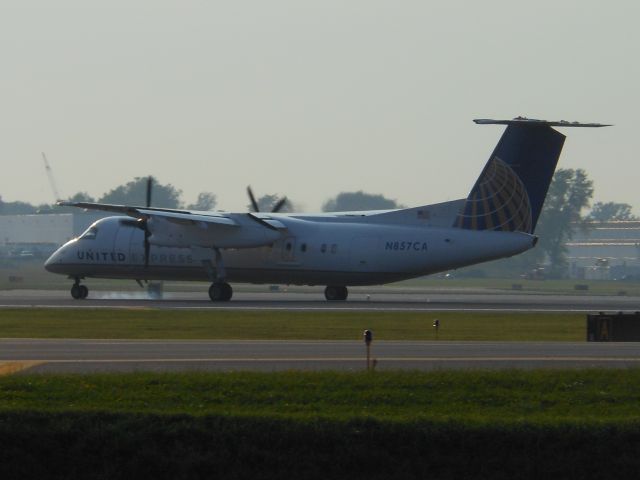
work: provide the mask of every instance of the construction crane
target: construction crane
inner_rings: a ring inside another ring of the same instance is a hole
[[[52,170],[50,165],[44,152],[42,152],[42,157],[44,162],[45,168],[56,202],[62,200],[57,189]]]

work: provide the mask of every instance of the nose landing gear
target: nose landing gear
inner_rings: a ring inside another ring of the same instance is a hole
[[[72,286],[70,291],[73,298],[77,300],[82,299],[86,299],[89,292],[88,288],[84,285],[80,285],[80,280],[76,277],[75,282]]]
[[[348,291],[347,287],[343,286],[327,286],[325,289],[325,298],[329,301],[343,301],[347,299],[348,295]]]
[[[224,282],[214,282],[209,289],[209,296],[212,301],[228,301],[232,298],[233,292],[232,287],[228,283]]]

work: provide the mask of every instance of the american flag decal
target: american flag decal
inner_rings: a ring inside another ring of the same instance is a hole
[[[429,220],[431,216],[429,211],[427,210],[418,210],[417,213],[417,218],[421,220]]]

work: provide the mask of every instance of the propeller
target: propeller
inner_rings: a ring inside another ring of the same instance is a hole
[[[144,265],[147,269],[149,265],[150,251],[150,246],[149,237],[152,235],[148,228],[148,218],[143,218],[138,220],[139,224],[139,228],[143,230],[144,234],[144,238],[143,242],[144,246]],[[153,180],[153,176],[148,176],[146,184],[146,203],[145,205],[147,208],[151,206],[152,192]]]
[[[286,204],[288,200],[287,199],[286,197],[281,198],[272,209],[271,211],[272,213],[276,213],[280,211]]]
[[[251,187],[247,185],[247,193],[250,199],[251,204],[254,212],[260,212],[259,207],[254,195]]]
[[[149,176],[147,179],[146,190],[146,206],[147,208],[151,206],[152,190],[153,181],[153,177]]]
[[[254,195],[251,187],[247,185],[247,193],[250,199],[251,205],[254,212],[260,212],[258,204]],[[288,201],[286,197],[282,197],[272,208],[270,213],[276,213],[280,211],[284,207]]]

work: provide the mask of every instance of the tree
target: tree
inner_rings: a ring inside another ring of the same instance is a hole
[[[32,214],[37,213],[37,207],[26,202],[17,201],[15,202],[4,202],[0,196],[0,214],[5,215],[15,215]]]
[[[608,221],[631,220],[638,220],[638,217],[631,213],[631,205],[624,203],[606,202],[608,203],[596,202],[593,206],[593,208],[585,220],[603,222]]]
[[[79,192],[69,198],[68,201],[75,202],[88,202],[92,203],[96,200],[92,197],[86,192]]]
[[[585,171],[581,169],[558,169],[555,174],[551,183],[537,227],[536,232],[540,239],[538,250],[547,256],[551,265],[550,276],[555,277],[560,277],[564,275],[567,267],[566,250],[565,243],[573,237],[573,230],[572,223],[584,221],[580,212],[588,206],[593,193],[593,182],[589,180]]]
[[[335,198],[327,200],[322,207],[322,210],[326,212],[350,211],[373,210],[381,210],[402,208],[402,205],[398,204],[395,200],[389,199],[380,194],[371,194],[360,191],[355,192],[341,192]]]
[[[144,206],[146,202],[147,177],[136,177],[125,185],[118,186],[107,193],[99,199],[99,203],[106,203],[137,206]],[[153,207],[174,208],[181,208],[181,203],[180,198],[182,194],[181,190],[177,189],[170,184],[164,185],[160,183],[152,176],[153,181],[151,202]]]
[[[196,202],[192,204],[189,204],[186,208],[190,210],[207,211],[213,211],[217,203],[216,195],[210,192],[201,192],[198,196]]]
[[[260,212],[271,212],[278,202],[279,202],[285,197],[274,194],[266,194],[256,199]],[[286,202],[280,209],[279,212],[292,212],[294,209],[294,205],[288,198]],[[253,206],[251,204],[247,205],[248,210],[253,210]]]

